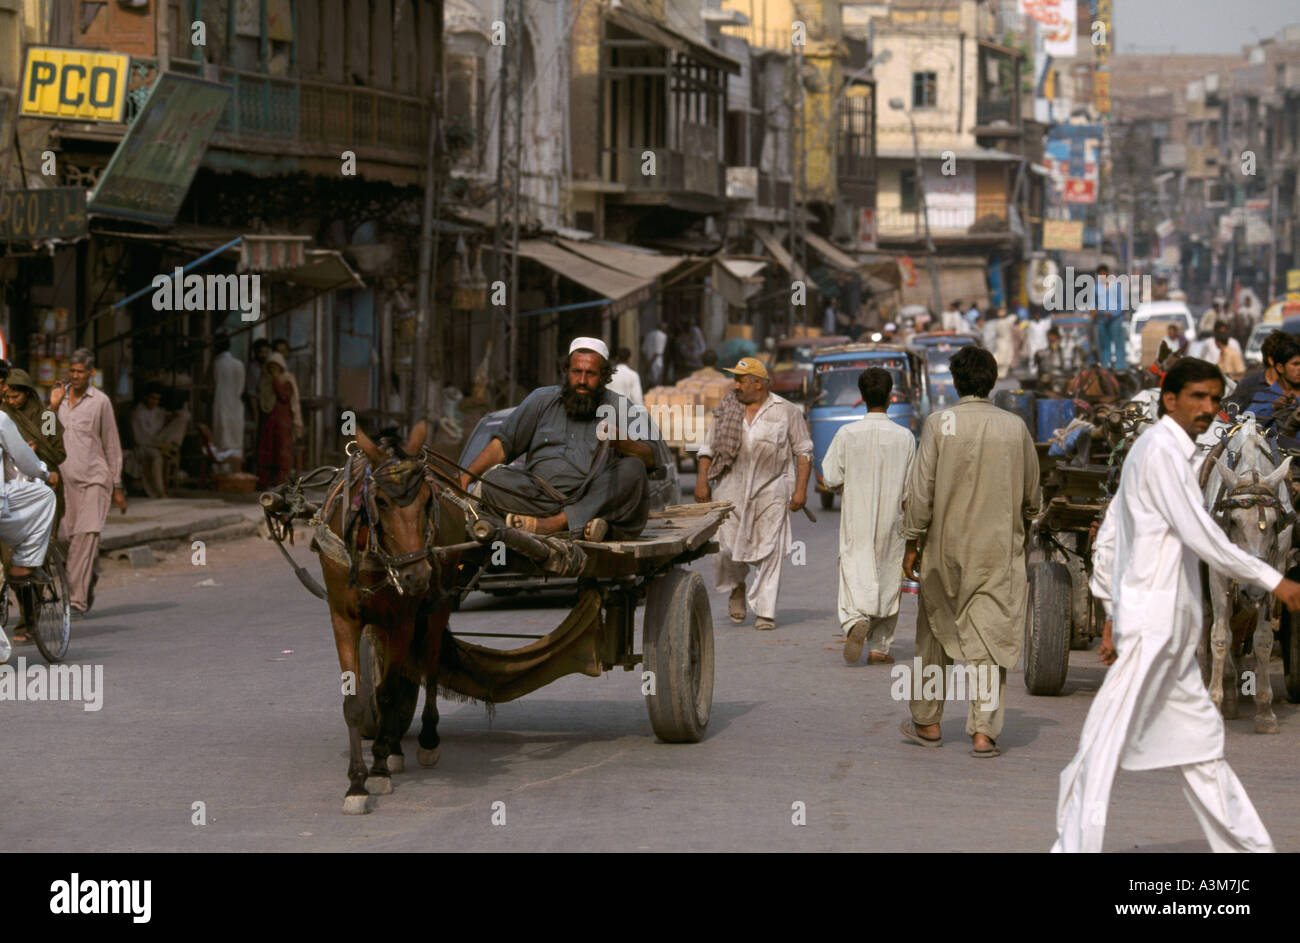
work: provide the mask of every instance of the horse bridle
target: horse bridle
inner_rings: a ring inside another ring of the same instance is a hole
[[[364,589],[372,594],[390,582],[399,596],[406,593],[398,577],[402,571],[425,560],[429,560],[433,573],[434,586],[441,584],[441,558],[436,546],[440,524],[440,503],[438,499],[438,485],[421,459],[393,457],[376,468],[366,470],[362,487],[362,506],[368,530],[366,552],[378,561],[386,573],[386,581]],[[433,509],[424,547],[420,550],[394,556],[385,551],[379,541],[379,516],[375,492],[376,487],[399,507],[409,506],[416,498],[426,481],[431,488]]]

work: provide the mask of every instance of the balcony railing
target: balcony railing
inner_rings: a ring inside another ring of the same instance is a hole
[[[986,234],[1010,230],[1004,225],[1003,230],[988,227],[989,217],[995,218],[1005,223],[1007,219],[1007,204],[1002,200],[977,201],[974,208],[930,208],[927,214],[932,235],[970,234],[978,221],[986,221],[974,232]],[[880,234],[886,237],[923,237],[925,229],[920,211],[908,211],[897,209],[883,209],[877,211],[877,227]]]
[[[636,148],[604,148],[602,175],[605,180],[624,185],[628,194],[663,193],[692,193],[721,198],[725,193],[725,168],[722,163],[707,157],[686,154],[665,148],[640,147]]]
[[[983,98],[976,101],[976,126],[990,126],[999,120],[1014,126],[1016,115],[1016,104],[1014,100],[1009,98]]]
[[[421,99],[372,89],[220,68],[217,80],[232,87],[232,96],[211,143],[235,149],[253,144],[282,147],[290,152],[338,155],[341,150],[375,151],[403,163],[421,163],[424,159],[428,120],[427,106]],[[142,59],[132,59],[133,87],[129,97],[127,123],[133,122],[157,76],[156,62]],[[173,71],[197,75],[198,64],[185,60],[172,60]]]

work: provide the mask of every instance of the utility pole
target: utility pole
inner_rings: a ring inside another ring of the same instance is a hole
[[[497,85],[498,89],[496,212],[496,226],[494,232],[494,284],[490,287],[489,298],[496,297],[500,286],[504,285],[506,293],[505,305],[495,305],[493,360],[491,399],[496,406],[508,406],[514,394],[516,373],[518,294],[518,261],[522,132],[522,94],[523,0],[504,0],[505,43],[501,48]]]
[[[1270,304],[1275,296],[1277,262],[1278,218],[1278,207],[1279,187],[1275,181],[1272,190],[1270,256],[1268,284],[1268,295],[1264,303],[1265,308]]]

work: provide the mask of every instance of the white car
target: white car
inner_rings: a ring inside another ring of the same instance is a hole
[[[1131,365],[1138,365],[1141,359],[1143,330],[1151,321],[1176,323],[1181,326],[1183,335],[1190,344],[1196,340],[1196,322],[1185,303],[1178,301],[1156,301],[1140,303],[1129,322],[1129,338],[1126,352],[1127,362]]]

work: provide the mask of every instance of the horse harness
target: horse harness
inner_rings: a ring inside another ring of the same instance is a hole
[[[338,483],[331,483],[326,501],[309,522],[315,532],[312,548],[349,569],[349,584],[367,597],[391,585],[400,596],[406,593],[399,578],[401,571],[427,559],[433,571],[433,584],[442,592],[441,553],[436,545],[440,523],[441,506],[437,498],[438,485],[424,461],[413,458],[393,458],[373,469],[366,460],[357,461],[357,454],[349,444],[347,461],[337,477]],[[379,539],[379,513],[376,499],[378,490],[399,507],[409,507],[427,481],[434,493],[432,520],[426,532],[425,546],[420,550],[394,556],[383,548]],[[330,529],[329,522],[342,502],[342,538]],[[357,585],[360,573],[384,573],[383,579],[371,585]],[[367,530],[365,549],[355,548],[356,530],[364,524]],[[351,492],[356,485],[361,489],[355,495]]]

